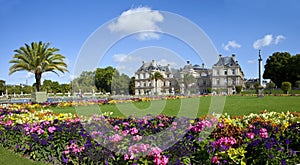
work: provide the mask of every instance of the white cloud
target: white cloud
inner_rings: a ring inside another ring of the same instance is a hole
[[[111,32],[118,32],[122,34],[126,34],[130,33],[141,32],[141,33],[138,34],[137,39],[141,40],[152,39],[159,39],[159,35],[154,32],[161,31],[158,25],[158,23],[163,22],[164,17],[163,16],[159,11],[154,11],[147,7],[138,7],[140,8],[136,8],[128,10],[122,13],[119,18],[115,22],[111,23],[108,27]],[[151,32],[143,32],[144,31],[149,31]]]
[[[242,47],[241,46],[241,45],[237,43],[237,42],[233,40],[234,41],[228,41],[226,45],[224,44],[222,44],[223,49],[226,51],[230,51],[231,48],[235,48],[233,49],[238,48]]]
[[[277,44],[282,40],[286,38],[282,35],[277,35],[279,36],[276,36],[275,40],[275,44]]]
[[[259,49],[263,47],[272,45],[272,44],[276,45],[282,40],[286,38],[282,35],[279,35],[275,37],[274,38],[272,34],[267,34],[269,35],[265,35],[263,38],[256,40],[253,44],[253,48],[255,49]]]

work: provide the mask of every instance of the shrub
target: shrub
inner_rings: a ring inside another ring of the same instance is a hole
[[[281,87],[281,89],[285,92],[283,93],[288,94],[288,91],[292,89],[291,88],[292,84],[289,82],[282,82]]]

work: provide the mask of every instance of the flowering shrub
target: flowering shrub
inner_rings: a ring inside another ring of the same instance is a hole
[[[69,114],[56,114],[49,110],[34,111],[32,107],[22,108],[25,106],[11,106],[7,107],[0,107],[0,139],[2,147],[13,149],[17,152],[30,157],[31,159],[53,164],[153,164],[157,165],[172,164],[295,164],[300,163],[299,153],[300,149],[300,113],[284,113],[266,112],[240,117],[231,117],[225,114],[218,119],[212,116],[193,119],[183,118],[177,119],[171,116],[164,115],[152,116],[148,115],[141,118],[133,116],[126,118],[109,117],[111,114],[96,115],[85,117]],[[161,143],[162,148],[153,144],[153,141]],[[151,135],[162,134],[157,137]]]

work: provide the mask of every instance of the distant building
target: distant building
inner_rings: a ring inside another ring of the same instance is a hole
[[[185,93],[194,93],[198,94],[202,93],[206,93],[208,92],[208,88],[211,88],[211,74],[212,70],[204,67],[204,64],[202,64],[202,66],[197,65],[199,64],[192,65],[188,60],[186,64],[184,67],[177,70],[175,70],[174,76],[175,80],[179,82],[180,84],[180,93],[184,94]],[[189,75],[194,77],[194,79],[192,80],[186,80],[189,79],[188,76]],[[190,88],[189,89],[188,92],[186,88]]]
[[[254,86],[255,83],[259,83],[259,78],[254,78],[256,79],[251,78],[253,79],[249,79],[245,80],[245,84],[249,84],[249,88],[252,89],[256,88]],[[262,80],[262,87],[263,85],[264,89],[269,81],[265,80]]]
[[[217,63],[212,66],[212,90],[215,91],[219,91],[223,93],[230,94],[232,94],[236,92],[235,88],[236,86],[240,86],[245,87],[244,78],[244,74],[240,66],[236,60],[235,54],[234,54],[230,57],[222,57],[222,55],[219,55],[219,59]]]
[[[208,93],[209,88],[213,91],[220,94],[232,94],[236,92],[235,87],[240,86],[245,87],[244,80],[244,74],[240,66],[236,60],[234,53],[231,57],[223,57],[220,54],[218,62],[212,66],[212,69],[205,68],[204,64],[201,66],[197,64],[193,65],[188,61],[183,67],[178,69],[170,68],[170,65],[165,66],[157,65],[155,60],[149,63],[143,62],[141,67],[135,72],[135,95],[156,94],[173,94],[177,93],[186,94],[201,94]],[[157,80],[157,90],[155,87],[155,81],[151,77],[155,72],[159,72],[163,75],[163,79]]]
[[[168,94],[172,93],[171,82],[173,78],[173,75],[171,71],[170,65],[165,66],[157,65],[156,61],[154,60],[153,59],[151,63],[142,62],[142,66],[135,72],[135,95],[140,95],[153,94],[157,93],[158,95],[163,94]],[[158,79],[157,82],[157,86],[156,88],[155,81],[151,75],[154,75],[155,72],[159,72],[163,77],[163,79]]]

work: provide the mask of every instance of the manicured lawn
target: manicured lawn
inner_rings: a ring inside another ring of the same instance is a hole
[[[44,163],[36,162],[33,161],[24,157],[18,155],[13,152],[14,151],[7,150],[0,146],[0,164],[3,165],[45,165]]]
[[[156,101],[148,102],[137,102],[133,104],[127,103],[116,105],[89,106],[85,107],[85,106],[74,108],[76,107],[50,108],[54,111],[60,113],[76,113],[85,115],[90,114],[105,112],[113,112],[113,116],[128,116],[130,112],[141,115],[146,114],[158,114],[162,113],[167,114],[172,116],[176,116],[180,108],[182,100],[177,99],[175,100],[169,100],[165,102],[165,100]],[[226,113],[230,115],[246,115],[252,113],[258,113],[263,110],[279,112],[294,111],[300,111],[300,97],[294,96],[266,96],[262,98],[258,98],[254,96],[227,96],[226,99],[225,105],[223,113]],[[199,106],[198,111],[198,116],[203,116],[208,112],[211,101],[211,97],[201,97]],[[189,98],[183,100],[186,102],[190,102],[191,104],[185,103],[182,111],[186,111],[186,115],[189,115],[189,109],[192,109],[196,102],[198,98]],[[192,106],[190,108],[187,106]],[[133,109],[136,108],[136,110]]]

